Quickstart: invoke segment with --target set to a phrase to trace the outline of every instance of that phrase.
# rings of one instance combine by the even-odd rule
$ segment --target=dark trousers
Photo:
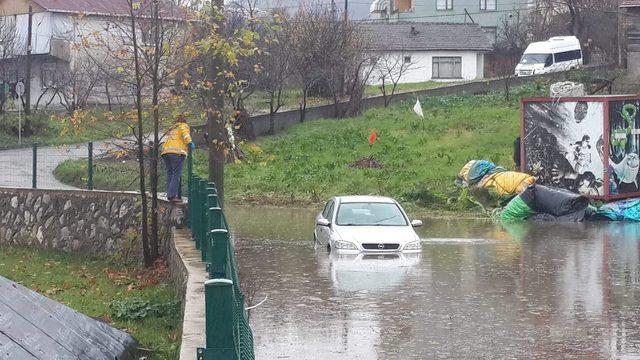
[[[181,178],[183,163],[186,157],[182,155],[172,154],[166,154],[161,156],[164,160],[167,173],[167,197],[170,199],[179,196],[180,192]]]

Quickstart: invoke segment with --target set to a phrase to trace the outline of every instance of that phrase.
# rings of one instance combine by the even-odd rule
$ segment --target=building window
[[[432,78],[437,79],[458,79],[462,78],[461,71],[461,57],[433,57],[433,71]]]
[[[405,56],[404,59],[404,63],[411,63],[412,59],[411,60],[411,56]]]
[[[42,86],[43,88],[50,87],[55,84],[54,83],[56,68],[56,64],[54,63],[43,63],[42,66]]]
[[[453,0],[436,0],[436,10],[452,10],[453,8]]]
[[[489,11],[493,11],[497,10],[497,1],[495,0],[480,0],[480,10]]]
[[[399,11],[400,12],[408,12],[412,10],[413,6],[413,1],[411,0],[396,0],[395,5],[395,10]]]
[[[555,63],[562,62],[570,61],[574,60],[578,60],[582,58],[582,55],[581,50],[572,50],[574,51],[570,51],[562,52],[554,54]]]

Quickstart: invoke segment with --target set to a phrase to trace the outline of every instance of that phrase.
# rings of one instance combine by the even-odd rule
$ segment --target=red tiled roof
[[[129,15],[129,6],[126,0],[33,0],[33,2],[48,11],[56,12],[75,13],[83,13],[93,15]],[[186,17],[185,11],[168,1],[163,1],[165,5],[161,11],[163,17],[182,18]],[[145,12],[153,0],[140,0],[140,8]]]
[[[640,7],[640,0],[622,0],[620,7]]]

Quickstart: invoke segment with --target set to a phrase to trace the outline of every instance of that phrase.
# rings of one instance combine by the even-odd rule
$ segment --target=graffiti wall
[[[604,129],[604,103],[595,101],[559,102],[550,100],[549,102],[528,102],[524,104],[523,112],[524,118],[524,135],[522,143],[524,147],[524,155],[523,162],[525,170],[535,176],[538,183],[550,186],[562,188],[585,195],[594,196],[605,196],[604,159],[603,155],[604,143],[603,137]]]
[[[620,195],[640,192],[638,171],[640,166],[640,122],[639,118],[640,100],[629,100],[627,101],[611,101],[609,104],[609,130],[610,134],[609,145],[609,175],[610,173],[609,189],[611,195]]]

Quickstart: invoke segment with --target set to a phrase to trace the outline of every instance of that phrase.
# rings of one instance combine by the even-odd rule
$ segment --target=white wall
[[[411,56],[411,66],[403,75],[399,83],[413,83],[431,81],[438,81],[447,82],[463,80],[472,80],[484,78],[484,53],[473,51],[420,51],[418,52],[394,52],[384,53],[393,56]],[[432,79],[432,75],[433,57],[461,57],[461,79]],[[369,81],[369,85],[379,85],[381,81],[374,71]]]

